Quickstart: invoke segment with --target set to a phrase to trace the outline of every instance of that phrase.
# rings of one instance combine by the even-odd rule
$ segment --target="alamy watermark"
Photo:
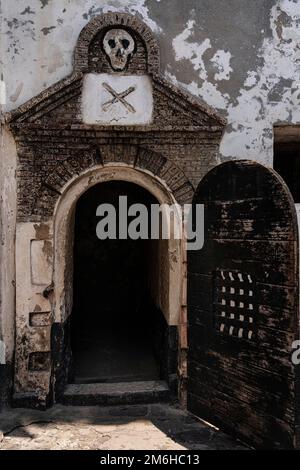
[[[293,365],[299,365],[300,363],[300,340],[294,340],[292,344],[292,349],[294,350],[292,354],[292,361]]]
[[[129,206],[127,196],[120,196],[118,207],[108,203],[101,204],[97,207],[96,214],[100,219],[96,227],[96,232],[97,236],[100,240],[113,239],[131,239],[135,240],[140,239],[186,239],[187,250],[200,250],[204,244],[204,204],[185,204],[183,207],[178,204],[151,204],[149,207],[140,203],[130,204]]]

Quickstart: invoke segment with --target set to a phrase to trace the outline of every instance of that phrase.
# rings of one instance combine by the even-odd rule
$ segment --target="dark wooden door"
[[[295,417],[296,413],[295,386],[296,367],[292,363],[292,342],[299,338],[298,291],[298,235],[296,214],[292,198],[282,179],[272,170],[250,161],[234,161],[221,164],[209,172],[199,185],[193,203],[203,203],[205,207],[205,243],[202,250],[188,252],[188,407],[193,413],[258,448],[290,448],[295,446]]]

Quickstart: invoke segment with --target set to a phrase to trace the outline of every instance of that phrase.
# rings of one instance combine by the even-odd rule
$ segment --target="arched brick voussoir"
[[[126,164],[135,168],[148,171],[163,180],[173,194],[176,200],[181,204],[191,202],[194,192],[194,188],[182,170],[174,163],[170,161],[161,154],[146,148],[131,144],[117,143],[111,143],[110,145],[101,145],[101,153],[104,166],[113,163],[117,163]]]
[[[138,168],[149,171],[162,180],[163,180],[170,190],[179,204],[190,203],[192,200],[194,193],[194,188],[184,173],[176,164],[160,154],[148,149],[143,148],[139,148],[135,167]]]
[[[32,212],[29,218],[33,221],[42,221],[48,219],[52,216],[53,212],[53,208],[55,207],[56,202],[60,196],[60,192],[58,192],[53,188],[47,186],[44,182],[41,186],[37,196],[35,204],[32,208]]]
[[[57,163],[53,171],[45,179],[41,184],[38,192],[37,193],[36,202],[31,213],[36,217],[41,218],[49,217],[53,212],[55,204],[62,192],[64,186],[75,176],[96,165],[103,164],[102,157],[99,148],[96,146],[81,149],[74,151],[71,157],[68,158]]]
[[[140,36],[146,47],[147,53],[147,65],[148,73],[155,74],[159,74],[160,70],[160,52],[158,44],[151,30],[139,17],[124,13],[108,12],[108,13],[96,16],[83,28],[78,38],[74,56],[74,72],[88,72],[88,51],[90,43],[97,33],[102,29],[115,26],[118,27],[127,27],[132,29]]]
[[[128,144],[113,144],[91,147],[80,150],[76,150],[70,157],[57,163],[52,172],[45,179],[41,184],[36,196],[35,203],[32,208],[31,215],[38,220],[42,220],[51,216],[57,201],[61,195],[66,184],[76,176],[95,166],[122,163],[140,170],[149,172],[164,182],[171,192],[176,200],[179,204],[190,203],[194,194],[194,189],[184,173],[176,164],[172,162],[162,155],[149,149]]]
[[[101,152],[103,163],[104,165],[114,163],[120,163],[125,164],[130,166],[134,166],[137,158],[138,152],[138,146],[136,145],[121,143],[117,143],[113,142],[105,145],[101,145]]]
[[[54,188],[58,192],[60,193],[62,188],[75,176],[79,174],[89,168],[97,164],[102,163],[103,165],[101,154],[97,147],[89,148],[78,150],[70,157],[58,163],[57,164],[52,174],[49,175],[46,179],[44,185]]]

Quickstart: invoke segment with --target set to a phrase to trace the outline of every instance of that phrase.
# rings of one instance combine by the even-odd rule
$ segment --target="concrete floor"
[[[207,449],[211,450],[222,449],[240,450],[247,448],[235,440],[203,422],[176,406],[168,404],[154,404],[152,405],[140,405],[105,407],[77,407],[56,405],[44,412],[35,410],[21,409],[10,409],[3,412],[0,416],[0,450],[145,450],[202,450]]]

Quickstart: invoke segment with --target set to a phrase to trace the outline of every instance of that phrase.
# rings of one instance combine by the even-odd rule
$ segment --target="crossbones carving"
[[[116,92],[108,83],[104,82],[103,86],[113,97],[112,99],[106,102],[102,105],[102,110],[106,111],[114,104],[118,102],[122,103],[125,108],[130,112],[135,113],[136,111],[134,107],[128,102],[125,99],[128,95],[134,91],[135,91],[136,87],[134,86],[129,87],[128,89],[120,93]]]

